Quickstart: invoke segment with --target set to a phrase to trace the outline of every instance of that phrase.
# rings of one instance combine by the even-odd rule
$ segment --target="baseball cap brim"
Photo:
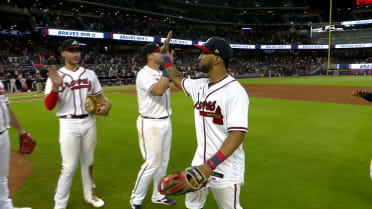
[[[161,48],[162,47],[159,47],[155,49],[152,53],[159,52]]]
[[[77,46],[71,46],[64,49],[62,50],[67,50],[75,48],[83,48],[83,46],[79,46],[81,45]]]
[[[142,48],[142,52],[140,52],[144,55],[150,54],[153,53],[159,52],[161,48],[158,44],[152,43],[150,43],[146,45]]]
[[[214,53],[211,51],[203,45],[195,44],[193,44],[194,46],[198,48],[207,53],[212,54]]]

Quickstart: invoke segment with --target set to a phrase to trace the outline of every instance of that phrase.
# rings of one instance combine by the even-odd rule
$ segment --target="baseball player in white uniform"
[[[8,184],[9,164],[10,156],[10,146],[8,130],[9,126],[10,125],[18,131],[20,135],[25,133],[21,127],[14,114],[10,107],[8,106],[9,102],[5,94],[6,93],[2,82],[0,80],[0,209],[31,209],[29,208],[19,208],[13,207],[12,201],[9,197]]]
[[[132,209],[141,209],[142,202],[146,194],[149,185],[153,179],[153,185],[152,202],[160,204],[171,205],[176,204],[176,201],[165,196],[159,193],[157,186],[161,178],[166,174],[169,158],[171,145],[172,131],[170,116],[171,115],[170,100],[169,78],[165,70],[161,71],[159,68],[163,61],[159,52],[160,46],[155,43],[150,43],[143,46],[142,53],[147,63],[138,73],[136,79],[136,86],[139,110],[139,116],[137,120],[137,127],[141,154],[145,161],[141,167],[134,187],[131,195],[130,202]]]
[[[207,186],[198,191],[186,194],[185,206],[189,209],[199,209],[203,208],[210,188],[214,196],[220,209],[241,209],[239,199],[241,186],[244,182],[245,156],[242,144],[244,136],[248,129],[248,111],[249,101],[248,96],[244,88],[234,78],[227,74],[226,70],[230,59],[233,53],[229,44],[223,39],[218,37],[214,37],[207,40],[205,45],[194,45],[201,49],[202,53],[199,57],[199,67],[202,72],[207,73],[209,78],[197,79],[188,79],[182,78],[173,64],[172,57],[167,53],[169,42],[173,32],[169,32],[167,40],[162,47],[161,51],[165,66],[170,78],[178,88],[182,89],[194,102],[194,112],[197,141],[198,146],[192,162],[192,166],[197,166],[205,175],[209,179]]]
[[[65,209],[68,202],[72,180],[80,158],[83,187],[85,201],[96,207],[103,207],[104,201],[95,195],[95,187],[93,179],[93,171],[94,153],[96,145],[96,126],[94,116],[86,111],[84,107],[87,95],[91,94],[95,95],[99,103],[105,103],[105,111],[101,115],[107,115],[111,105],[103,95],[102,88],[95,73],[78,65],[80,60],[81,53],[80,52],[81,44],[75,40],[70,39],[64,41],[60,48],[61,54],[65,61],[65,65],[57,71],[55,66],[48,68],[48,77],[45,89],[45,104],[48,110],[52,110],[58,102],[59,105],[56,114],[59,119],[60,126],[59,137],[60,148],[62,159],[62,170],[59,179],[54,199],[55,201],[55,209]]]

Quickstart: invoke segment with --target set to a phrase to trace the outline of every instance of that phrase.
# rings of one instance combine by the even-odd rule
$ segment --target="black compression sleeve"
[[[371,102],[372,102],[372,93],[368,93],[368,91],[364,97],[363,95],[363,98]]]

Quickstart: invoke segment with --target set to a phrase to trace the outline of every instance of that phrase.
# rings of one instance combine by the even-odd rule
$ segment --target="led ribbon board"
[[[192,45],[192,41],[190,40],[175,39],[171,39],[170,42],[171,44],[186,45]],[[163,42],[167,39],[165,38],[161,38],[161,43],[165,43]]]
[[[139,36],[135,35],[121,34],[112,34],[112,39],[117,40],[122,40],[133,41],[150,42],[154,42],[155,38],[150,36]]]
[[[44,29],[44,34],[46,35],[53,36],[70,37],[89,38],[103,39],[104,37],[104,33],[100,32],[92,32],[86,31],[70,30],[52,29]]]

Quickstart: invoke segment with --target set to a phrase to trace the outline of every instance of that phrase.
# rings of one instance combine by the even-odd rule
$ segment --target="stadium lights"
[[[246,27],[242,27],[242,30],[252,30],[252,28]]]

